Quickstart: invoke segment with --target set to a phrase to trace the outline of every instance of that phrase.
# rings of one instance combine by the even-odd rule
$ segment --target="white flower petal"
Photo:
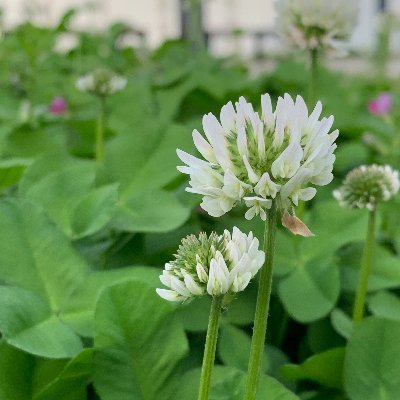
[[[180,295],[176,292],[172,290],[163,289],[157,288],[156,291],[159,296],[164,299],[168,301],[182,301],[186,300],[186,297]]]
[[[215,157],[214,151],[212,147],[203,137],[197,130],[193,130],[192,137],[193,137],[193,141],[197,149],[204,158],[211,163],[216,163],[217,161]]]
[[[246,156],[244,154],[243,158],[243,162],[247,171],[247,172],[250,182],[255,183],[257,183],[259,179],[259,176],[255,173],[248,160]]]
[[[276,179],[278,177],[283,178],[291,178],[298,170],[300,166],[300,163],[303,157],[303,151],[299,143],[293,142],[287,146],[287,147],[280,155],[272,164],[271,170],[272,174]]]

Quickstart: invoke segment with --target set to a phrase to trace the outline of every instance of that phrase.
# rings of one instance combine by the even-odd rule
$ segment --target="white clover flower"
[[[191,235],[182,240],[174,260],[166,264],[163,273],[160,277],[160,282],[170,289],[156,289],[159,296],[170,301],[184,301],[192,297],[206,295],[217,296],[236,293],[244,290],[263,264],[265,257],[264,252],[258,249],[259,245],[258,239],[253,236],[251,231],[248,236],[242,232],[234,226],[232,234],[225,229],[223,236],[212,233],[208,236],[202,232],[198,237]]]
[[[351,208],[366,208],[371,211],[375,210],[378,203],[388,200],[398,193],[400,187],[399,172],[394,170],[389,165],[381,166],[373,164],[368,166],[364,165],[356,168],[348,173],[341,187],[333,192],[334,196],[342,207]]]
[[[278,29],[290,44],[301,49],[314,49],[318,48],[333,49],[338,49],[341,42],[349,37],[356,24],[358,9],[358,1],[346,0],[276,0],[277,19],[276,24]]]
[[[107,69],[101,68],[103,69],[98,69],[91,73],[85,75],[79,78],[76,83],[76,87],[81,91],[88,92],[101,97],[111,95],[125,88],[127,81],[125,77],[120,76],[116,74],[112,71]]]
[[[308,201],[315,196],[316,190],[312,185],[322,186],[330,183],[333,178],[332,171],[335,158],[333,153],[336,148],[335,141],[338,135],[338,129],[330,133],[334,117],[319,119],[323,107],[319,101],[310,115],[302,97],[298,96],[295,101],[287,94],[278,98],[277,105],[273,112],[270,96],[266,94],[261,97],[261,115],[253,110],[253,106],[241,97],[235,106],[230,102],[221,108],[220,121],[211,113],[203,116],[203,127],[206,139],[196,130],[192,131],[195,146],[204,159],[198,158],[178,149],[177,154],[186,165],[178,167],[178,170],[190,176],[189,186],[186,190],[203,196],[201,207],[212,216],[218,217],[228,212],[239,202],[243,202],[249,209],[244,216],[250,220],[256,215],[260,215],[261,219],[266,220],[266,209],[271,207],[272,200],[276,200],[281,210],[290,210],[293,215],[293,206],[297,206],[299,201]]]

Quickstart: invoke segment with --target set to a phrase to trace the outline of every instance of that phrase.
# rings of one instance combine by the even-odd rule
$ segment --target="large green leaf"
[[[71,245],[63,234],[48,218],[45,214],[31,203],[20,200],[5,200],[0,202],[0,236],[8,239],[0,241],[0,280],[31,290],[45,301],[55,315],[60,310],[76,287],[82,283],[88,272],[88,268],[85,262]]]
[[[29,355],[10,346],[3,341],[0,344],[0,398],[3,400],[32,400],[32,385],[34,366],[34,359]]]
[[[292,317],[301,322],[309,322],[321,318],[329,313],[334,306],[338,298],[340,291],[339,272],[337,266],[328,258],[317,258],[308,262],[304,265],[300,265],[293,273],[281,280],[278,287],[279,295],[287,311]]]
[[[0,303],[2,306],[0,309],[0,330],[4,339],[10,344],[20,349],[30,353],[50,358],[66,358],[75,356],[82,348],[81,342],[77,335],[68,327],[59,320],[56,315],[53,315],[47,304],[39,297],[27,290],[15,287],[0,286]]]
[[[228,324],[221,327],[218,343],[218,355],[225,365],[234,367],[240,370],[247,371],[251,340],[250,336],[240,329]],[[265,372],[268,370],[267,357],[266,353],[264,351],[263,358],[263,371]]]
[[[341,246],[349,242],[364,239],[367,223],[368,213],[363,210],[351,210],[340,207],[337,202],[333,201],[321,201],[315,205],[308,216],[309,223],[308,224],[315,236],[303,240],[301,245],[302,253],[307,260],[323,255],[325,257],[331,255]]]
[[[139,193],[126,200],[120,200],[117,208],[115,217],[112,222],[112,226],[119,230],[134,232],[163,232],[170,231],[180,226],[188,219],[190,211],[189,208],[182,205],[173,194],[165,191],[158,190]]]
[[[60,164],[51,157],[45,157],[34,164],[29,168],[21,183],[19,190],[20,196],[30,200],[43,208],[68,236],[77,239],[95,233],[110,221],[117,201],[118,191],[118,185],[116,184],[95,188],[95,167],[92,162],[70,159],[66,158],[64,164]]]
[[[134,279],[148,284],[155,288],[160,285],[159,277],[160,271],[158,268],[144,267],[135,266],[137,267],[128,267],[107,271],[96,271],[89,274],[87,278],[72,294],[68,302],[60,314],[60,318],[82,336],[89,337],[93,337],[94,333],[94,319],[95,305],[102,290],[116,283]]]
[[[81,238],[96,233],[110,221],[114,213],[118,197],[118,184],[109,184],[91,191],[83,198],[79,202],[75,207],[73,211],[73,215],[71,221],[71,226],[74,239]]]
[[[69,362],[55,378],[45,386],[35,393],[33,400],[83,400],[87,399],[87,386],[91,379],[93,355],[93,349],[85,349]]]
[[[25,170],[32,161],[29,159],[9,159],[0,161],[0,189],[2,190],[11,186],[17,183]]]
[[[355,327],[353,335],[350,339],[346,352],[345,361],[345,388],[351,400],[398,400],[400,392],[400,364],[398,360],[400,359],[400,322],[376,318],[377,317],[369,317]]]
[[[377,244],[374,249],[371,274],[368,281],[368,290],[371,291],[400,287],[400,257],[394,255],[385,248]],[[340,250],[339,262],[341,269],[341,275],[342,289],[350,291],[355,291],[357,287],[359,276],[359,271],[361,263],[363,248],[363,243],[354,243]]]
[[[345,349],[340,347],[317,354],[309,358],[299,365],[291,364],[285,365],[280,368],[281,373],[288,379],[297,380],[303,380],[303,379],[315,381],[325,386],[335,388],[342,388],[343,384],[343,368]]]
[[[251,337],[242,330],[230,324],[223,324],[221,327],[218,342],[218,355],[225,365],[234,367],[246,373],[248,366],[248,362],[251,344]],[[272,376],[275,376],[279,367],[288,362],[288,360],[284,353],[275,347],[267,345],[266,344],[263,356],[262,367],[262,371]]]
[[[351,337],[353,330],[353,324],[351,319],[345,312],[340,309],[337,308],[332,311],[331,315],[331,319],[332,325],[339,334],[343,337],[347,339]]]
[[[131,281],[114,285],[104,291],[98,302],[96,311],[94,373],[94,383],[97,390],[103,400],[116,400],[133,399],[141,400],[166,399],[171,393],[171,387],[168,383],[174,375],[178,363],[186,353],[188,349],[187,341],[182,327],[172,313],[173,308],[166,302],[157,296],[153,287],[138,281]]]
[[[368,306],[372,313],[377,316],[380,317],[395,320],[400,322],[400,300],[398,296],[393,293],[385,291],[381,291],[371,296],[368,302]]]
[[[134,126],[131,136],[122,135],[115,138],[107,144],[105,165],[110,176],[114,180],[121,182],[122,188],[122,199],[128,198],[137,193],[162,188],[179,174],[176,167],[180,162],[176,154],[176,147],[186,149],[190,146],[191,140],[191,131],[181,126],[173,125],[167,128],[153,123],[148,123],[144,126]]]

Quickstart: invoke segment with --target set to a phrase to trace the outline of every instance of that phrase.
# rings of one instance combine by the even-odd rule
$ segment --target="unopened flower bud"
[[[169,301],[184,301],[190,298],[207,294],[213,296],[232,295],[245,289],[250,281],[262,266],[265,258],[264,252],[258,249],[259,243],[258,239],[253,237],[252,232],[248,235],[241,232],[238,228],[234,227],[232,234],[227,231],[222,235],[201,233],[198,237],[191,235],[182,240],[174,260],[166,264],[163,273],[160,277],[161,283],[170,289],[157,289],[157,293],[163,298]]]

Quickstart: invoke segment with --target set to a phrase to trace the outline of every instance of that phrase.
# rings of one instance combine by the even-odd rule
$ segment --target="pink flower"
[[[54,114],[61,114],[67,111],[68,106],[66,101],[63,97],[59,96],[55,96],[57,97],[54,97],[49,107],[49,111]]]
[[[381,93],[379,96],[372,100],[368,102],[368,109],[370,113],[376,115],[380,116],[385,115],[391,112],[392,106],[392,96],[388,93]]]

